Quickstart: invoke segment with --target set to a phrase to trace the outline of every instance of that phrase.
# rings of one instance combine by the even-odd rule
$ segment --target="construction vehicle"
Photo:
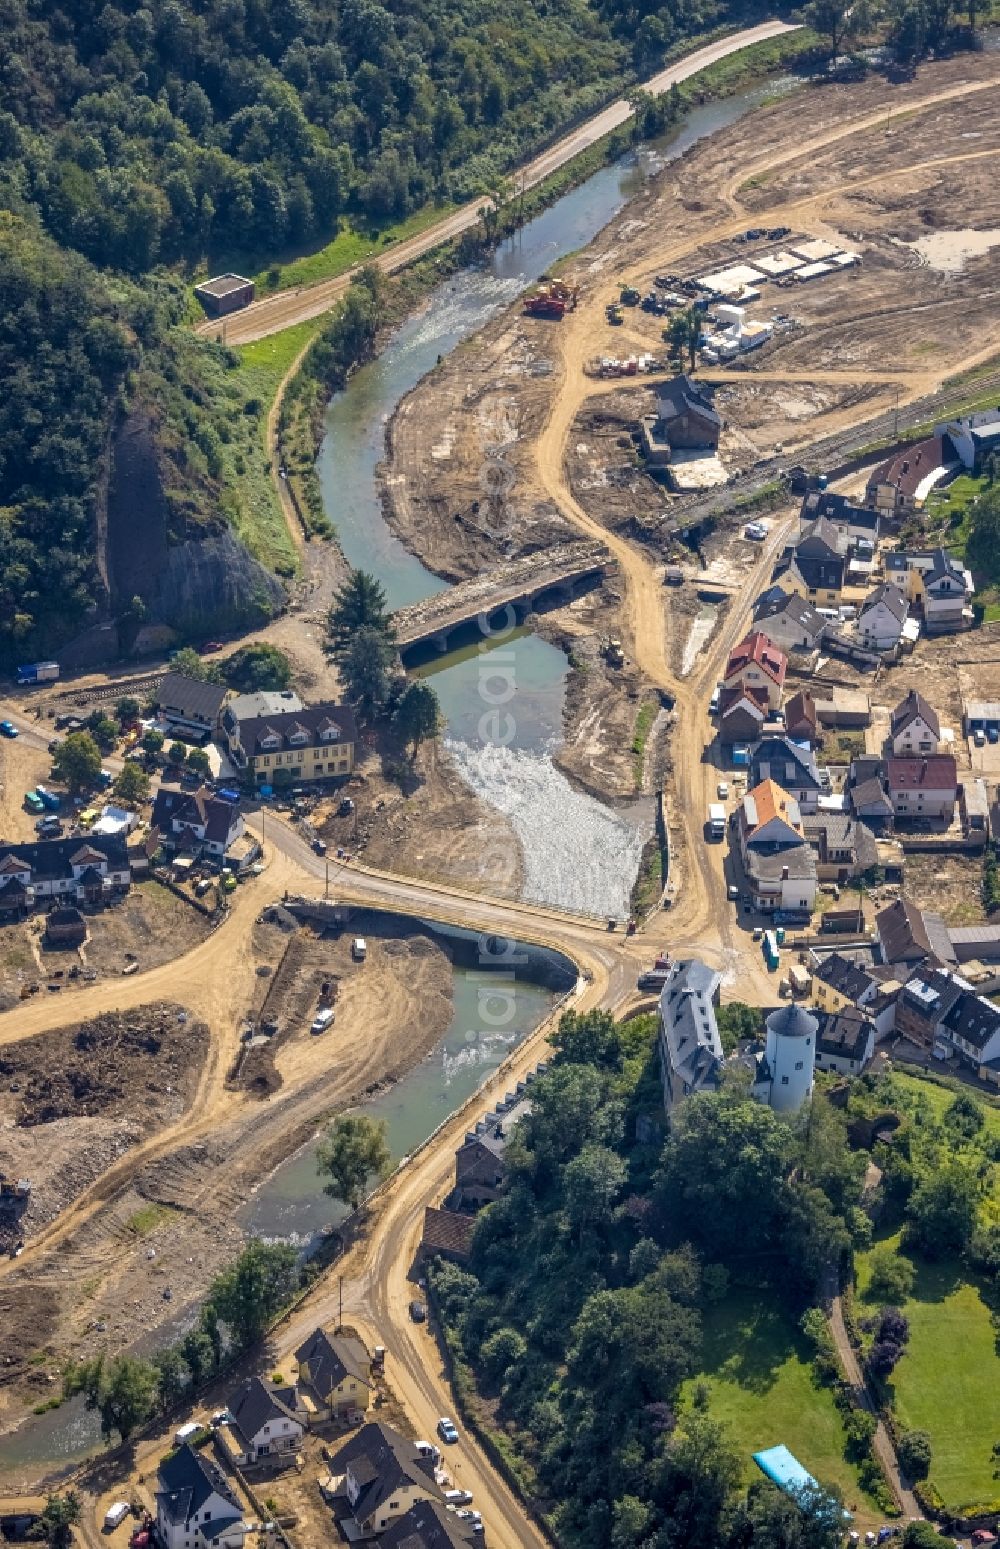
[[[625,657],[621,640],[612,636],[607,642],[605,649],[605,656],[610,666],[621,669],[625,664]]]
[[[606,317],[609,324],[613,326],[619,326],[623,324],[624,318],[622,307],[616,303],[610,303],[606,308]]]
[[[631,307],[639,304],[641,300],[641,295],[639,290],[632,286],[624,286],[621,291],[620,296],[620,301],[622,305]]]
[[[578,290],[559,280],[543,280],[535,291],[524,299],[523,310],[526,315],[556,320],[560,320],[566,312],[574,310],[578,299]]]

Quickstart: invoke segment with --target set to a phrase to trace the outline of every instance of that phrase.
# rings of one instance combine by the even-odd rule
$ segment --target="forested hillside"
[[[76,0],[65,8],[35,0],[1,0],[0,159],[7,203],[35,203],[51,235],[97,262],[141,273],[158,261],[236,250],[264,258],[328,232],[337,215],[350,208],[376,220],[402,215],[436,194],[469,194],[551,131],[604,97],[631,66],[645,64],[680,36],[711,24],[726,6],[669,0],[664,5],[589,4],[587,0],[513,0],[499,9],[487,0],[342,0],[207,0],[194,4],[178,0]]]

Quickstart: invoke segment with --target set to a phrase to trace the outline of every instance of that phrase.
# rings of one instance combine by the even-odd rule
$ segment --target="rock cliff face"
[[[280,611],[286,597],[280,581],[256,561],[221,518],[214,523],[191,517],[194,501],[184,493],[166,487],[164,456],[151,412],[140,406],[135,408],[118,432],[113,443],[101,569],[108,579],[111,611],[118,616],[128,609],[134,597],[142,597],[147,624],[168,626],[184,636],[256,628]]]

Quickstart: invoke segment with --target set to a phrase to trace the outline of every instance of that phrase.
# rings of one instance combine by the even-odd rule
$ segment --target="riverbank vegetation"
[[[430,1278],[466,1415],[548,1516],[561,1541],[574,1549],[651,1549],[691,1543],[832,1546],[840,1540],[839,1498],[885,1497],[869,1434],[828,1350],[824,1317],[813,1306],[856,1240],[867,1241],[871,1224],[859,1208],[865,1161],[848,1147],[844,1117],[819,1095],[806,1121],[787,1122],[750,1098],[739,1076],[685,1102],[665,1136],[653,1016],[617,1025],[606,1012],[562,1018],[550,1068],[532,1087],[532,1110],[508,1143],[506,1191],[477,1218],[469,1267],[437,1263]],[[749,1452],[783,1440],[813,1469],[822,1489],[802,1513],[753,1475]]]

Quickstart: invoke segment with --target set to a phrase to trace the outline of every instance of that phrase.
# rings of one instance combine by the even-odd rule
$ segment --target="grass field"
[[[915,1259],[916,1276],[913,1291],[902,1309],[910,1322],[910,1339],[888,1387],[901,1428],[926,1430],[932,1441],[931,1481],[951,1509],[1000,1497],[1000,1486],[993,1478],[992,1446],[1000,1437],[1000,1389],[996,1339],[988,1308],[975,1284],[962,1277],[962,1269],[954,1264],[925,1264]],[[858,1255],[858,1287],[862,1295],[867,1284],[869,1254]],[[877,1245],[899,1248],[899,1233]]]
[[[844,1458],[845,1431],[830,1390],[816,1385],[812,1375],[810,1346],[791,1318],[771,1297],[733,1290],[720,1305],[710,1308],[705,1314],[705,1359],[702,1377],[686,1384],[682,1397],[689,1402],[697,1381],[704,1381],[709,1388],[709,1415],[726,1424],[743,1462],[747,1480],[757,1475],[752,1453],[784,1442],[819,1482],[839,1486],[847,1506],[869,1512],[873,1509],[860,1488],[855,1467]]]

